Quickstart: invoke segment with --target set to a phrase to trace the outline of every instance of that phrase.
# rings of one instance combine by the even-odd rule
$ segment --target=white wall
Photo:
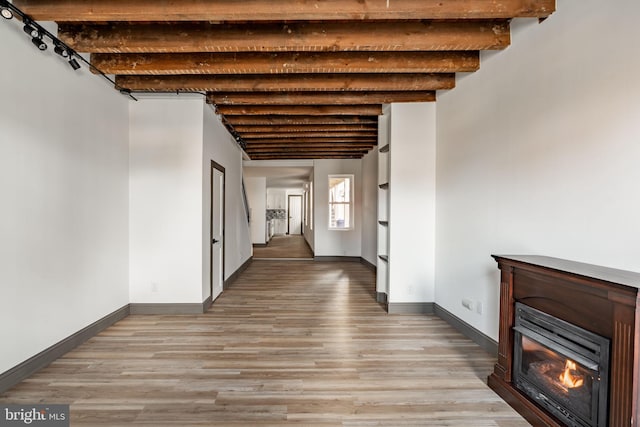
[[[215,115],[212,106],[200,102],[200,116],[204,122],[203,134],[204,148],[202,167],[202,232],[201,236],[202,248],[202,299],[210,295],[210,208],[211,202],[211,164],[212,160],[225,168],[225,205],[224,278],[227,279],[252,256],[251,236],[242,194],[242,151],[221,122],[219,117]]]
[[[341,160],[314,160],[314,240],[313,245],[315,256],[361,256],[362,232],[362,193],[361,160],[345,159]],[[354,174],[354,189],[355,194],[354,203],[354,228],[350,230],[328,230],[329,213],[328,204],[328,176],[334,174]]]
[[[377,180],[378,172],[378,147],[374,147],[362,160],[362,233],[361,254],[362,258],[375,266],[377,263],[377,210],[378,184]]]
[[[0,81],[4,82],[0,101],[0,330],[0,373],[7,370],[128,303],[128,119],[127,100],[108,84],[85,69],[74,72],[50,50],[43,53],[34,48],[17,21],[3,21],[0,25]]]
[[[489,254],[541,254],[640,272],[640,168],[637,163],[640,158],[640,80],[632,73],[640,67],[638,51],[640,4],[637,0],[620,0],[614,4],[597,0],[564,0],[558,3],[558,11],[540,25],[534,20],[514,21],[512,46],[503,52],[483,57],[480,71],[461,80],[455,90],[438,95],[438,168],[437,303],[491,337],[497,338],[499,273]],[[460,301],[464,297],[484,303],[483,315],[464,310]]]
[[[251,222],[250,226],[251,232],[251,239],[253,244],[266,244],[266,177],[245,177],[245,183],[248,202],[251,213]]]
[[[434,103],[391,104],[390,140],[389,195],[389,302],[433,302],[435,297],[435,211],[436,197],[435,188],[436,152],[435,130],[436,108]]]
[[[201,98],[172,98],[165,99],[144,99],[130,104],[130,296],[131,303],[202,303],[202,210],[202,133],[203,119]]]

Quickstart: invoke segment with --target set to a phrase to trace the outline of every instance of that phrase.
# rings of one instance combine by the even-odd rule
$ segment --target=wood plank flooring
[[[71,403],[71,426],[400,426],[425,426],[520,427],[529,425],[484,384],[495,359],[436,317],[421,315],[388,315],[375,301],[373,272],[356,262],[335,263],[304,261],[254,261],[231,288],[225,291],[206,314],[182,316],[129,316],[1,396],[0,403]]]
[[[293,258],[305,258],[312,259],[314,255],[310,248],[306,242],[304,236],[300,235],[274,235],[267,246],[262,246],[254,247],[253,255],[255,259]]]

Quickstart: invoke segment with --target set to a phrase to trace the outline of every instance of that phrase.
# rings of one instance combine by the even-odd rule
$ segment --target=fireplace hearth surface
[[[515,255],[504,256],[493,255],[501,271],[500,292],[500,314],[498,359],[493,372],[488,379],[489,386],[535,426],[569,427],[636,427],[639,421],[640,339],[637,332],[640,327],[640,274],[543,256]]]

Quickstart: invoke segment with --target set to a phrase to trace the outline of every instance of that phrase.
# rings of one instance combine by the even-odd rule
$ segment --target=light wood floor
[[[300,235],[274,235],[267,246],[262,246],[254,247],[253,257],[256,259],[289,258],[313,258],[313,253],[306,242],[304,236]]]
[[[437,317],[420,315],[388,315],[374,300],[374,274],[358,263],[254,261],[231,288],[224,292],[207,314],[184,316],[129,316],[0,397],[0,403],[71,403],[72,426],[120,426],[139,425],[162,426],[416,426],[518,427],[529,425],[484,384],[494,362],[493,358]]]

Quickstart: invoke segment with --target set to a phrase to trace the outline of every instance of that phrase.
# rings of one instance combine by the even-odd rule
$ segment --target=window
[[[353,175],[329,175],[329,230],[344,230],[353,228]]]

